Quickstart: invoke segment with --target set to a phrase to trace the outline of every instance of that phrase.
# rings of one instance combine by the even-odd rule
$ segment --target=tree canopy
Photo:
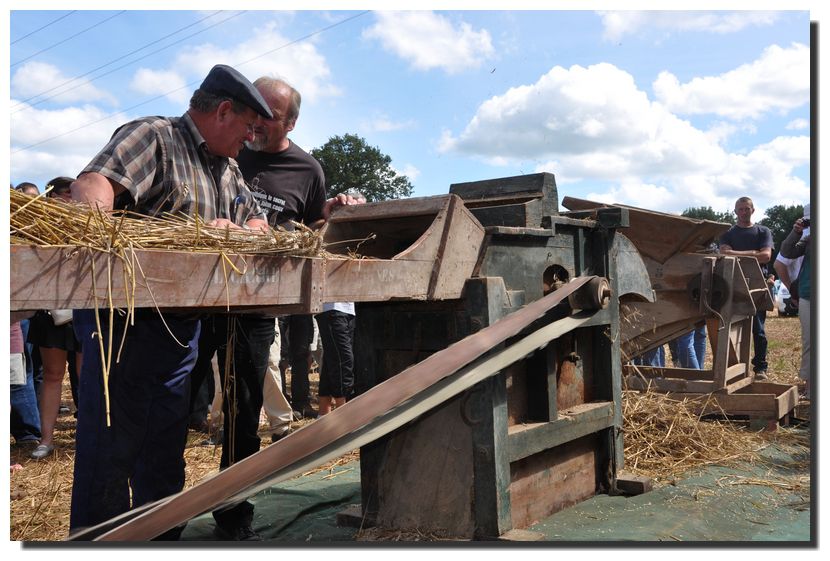
[[[734,214],[730,211],[720,212],[714,211],[711,206],[703,206],[699,207],[693,207],[685,209],[681,214],[681,216],[698,219],[710,220],[711,221],[726,223],[734,225],[736,221]]]
[[[411,195],[413,187],[407,176],[397,173],[391,166],[391,157],[382,153],[377,147],[369,146],[365,139],[353,134],[331,137],[322,147],[311,150],[310,154],[320,162],[325,174],[327,186],[327,193],[329,197],[352,190],[356,190],[363,194],[368,202],[407,197]]]
[[[773,260],[777,257],[781,244],[792,229],[793,225],[797,219],[803,217],[804,210],[802,205],[787,206],[781,205],[774,205],[766,210],[764,218],[759,221],[759,223],[770,228],[773,236],[774,245],[773,254]]]

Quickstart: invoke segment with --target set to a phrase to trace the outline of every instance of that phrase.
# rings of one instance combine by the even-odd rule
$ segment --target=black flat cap
[[[270,108],[257,89],[241,73],[229,66],[220,64],[213,67],[200,86],[200,90],[216,95],[229,97],[251,108],[260,115],[269,119],[273,118]]]

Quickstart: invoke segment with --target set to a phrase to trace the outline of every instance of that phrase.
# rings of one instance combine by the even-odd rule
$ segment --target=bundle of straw
[[[270,229],[267,234],[252,230],[208,227],[201,218],[178,215],[164,215],[157,217],[142,216],[123,211],[108,213],[93,209],[87,204],[71,203],[41,195],[33,197],[11,189],[10,218],[10,243],[17,244],[48,246],[74,246],[109,252],[125,248],[138,249],[155,249],[246,254],[267,254],[316,257],[326,255],[320,233],[298,223],[294,231]]]

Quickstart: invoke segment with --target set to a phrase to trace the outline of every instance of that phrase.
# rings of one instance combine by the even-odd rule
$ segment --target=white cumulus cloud
[[[107,142],[116,128],[130,119],[121,113],[111,115],[94,106],[85,106],[54,110],[43,110],[22,103],[22,110],[10,114],[10,169],[12,176],[26,178],[42,187],[41,183],[59,175],[74,176],[80,172]]]
[[[737,197],[749,194],[761,201],[808,198],[809,186],[795,174],[809,164],[809,136],[781,136],[763,145],[743,147],[740,153],[732,153],[722,144],[738,131],[753,133],[755,124],[720,122],[703,131],[668,110],[663,104],[650,101],[647,94],[638,88],[631,75],[610,64],[602,63],[591,66],[554,67],[534,83],[512,88],[483,102],[463,130],[457,134],[444,130],[439,143],[439,151],[468,155],[495,165],[530,163],[539,171],[553,172],[560,184],[593,182],[602,187],[591,191],[599,200],[629,204],[657,210],[678,211],[695,206],[711,206],[719,210],[731,209]]]
[[[676,32],[700,32],[720,34],[736,32],[750,26],[765,26],[773,24],[778,18],[778,14],[774,12],[748,11],[732,12],[682,11],[601,11],[597,13],[601,16],[604,29],[603,36],[607,41],[618,41],[627,35],[641,34],[648,31],[662,34]]]
[[[102,101],[114,106],[118,104],[116,98],[109,93],[96,87],[86,78],[76,78],[66,75],[57,67],[47,63],[33,61],[24,64],[14,72],[10,83],[12,96],[34,104],[47,100],[52,104],[67,104],[80,101],[85,102]],[[16,110],[16,104],[12,104],[12,111]]]
[[[141,87],[144,94],[169,94],[171,101],[181,102],[182,96],[187,101],[214,64],[221,63],[233,66],[252,82],[261,76],[269,76],[284,79],[300,92],[304,101],[317,99],[321,97],[339,95],[339,90],[331,81],[331,72],[325,58],[316,47],[313,38],[294,44],[280,30],[277,21],[271,21],[253,30],[249,38],[229,48],[222,48],[210,43],[186,48],[178,54],[171,69],[142,69],[133,80],[132,87]],[[169,83],[179,83],[189,85],[183,90],[170,94]]]
[[[759,59],[718,76],[698,77],[683,85],[675,76],[668,72],[662,72],[653,85],[657,99],[672,111],[684,114],[713,114],[732,119],[757,118],[770,111],[785,112],[808,103],[810,98],[810,55],[808,46],[795,44],[786,49],[775,45],[766,48]]]
[[[487,30],[474,30],[471,25],[465,22],[455,23],[447,18],[432,12],[416,11],[414,12],[377,12],[377,22],[362,33],[365,38],[378,40],[387,49],[408,62],[418,70],[440,69],[451,74],[479,66],[494,53],[491,37]]]
[[[171,71],[161,71],[145,68],[141,68],[134,75],[130,83],[130,87],[135,91],[143,95],[164,95],[169,99],[180,104],[185,104],[189,99],[192,93],[192,88],[188,87],[183,76],[177,72]]]

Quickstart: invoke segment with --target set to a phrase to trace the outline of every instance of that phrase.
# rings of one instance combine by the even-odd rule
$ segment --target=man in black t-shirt
[[[357,203],[353,198],[342,195],[326,200],[324,172],[317,161],[286,137],[298,119],[301,99],[298,92],[282,80],[264,77],[255,81],[254,85],[266,101],[274,118],[259,120],[254,130],[255,138],[237,157],[240,170],[265,214],[270,225],[293,229],[292,221],[300,222],[313,229],[322,227],[334,207]],[[277,333],[274,317],[243,313],[235,316],[233,362],[235,387],[227,389],[223,406],[225,417],[225,434],[220,468],[224,468],[260,450],[260,440],[257,434],[260,413],[263,403],[263,386],[268,367],[269,351]],[[294,315],[280,318],[279,327],[281,331],[288,330],[289,353],[292,371],[291,405],[297,417],[317,417],[310,403],[308,372],[310,364],[310,346],[313,335],[312,315]],[[218,534],[225,539],[259,539],[252,528],[253,504],[247,501],[213,512]],[[220,373],[224,382],[224,362],[220,348]]]
[[[752,215],[755,211],[752,199],[748,197],[740,197],[735,204],[735,211],[738,223],[720,237],[720,253],[726,255],[755,257],[758,262],[765,277],[767,273],[767,265],[772,258],[773,238],[770,229],[765,226],[752,223]],[[754,371],[757,379],[766,379],[766,373],[768,366],[766,358],[767,352],[767,339],[765,333],[766,310],[759,310],[753,320],[753,332],[754,354],[752,361]]]

